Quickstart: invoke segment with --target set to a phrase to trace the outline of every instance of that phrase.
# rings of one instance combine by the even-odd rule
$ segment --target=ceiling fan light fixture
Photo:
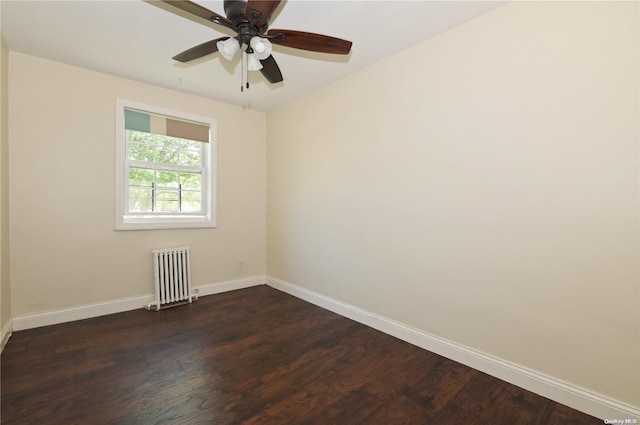
[[[240,47],[238,41],[234,38],[229,38],[222,41],[218,41],[217,46],[218,50],[223,57],[225,59],[229,61],[231,60]]]
[[[267,39],[258,36],[254,36],[250,41],[250,46],[254,52],[256,58],[262,60],[267,59],[271,55],[272,51],[272,46],[271,42]]]
[[[174,60],[184,63],[218,52],[227,60],[231,61],[236,52],[240,50],[242,54],[242,82],[241,91],[250,86],[247,77],[248,70],[260,70],[265,79],[272,85],[283,81],[282,73],[272,54],[272,43],[290,48],[322,53],[348,55],[351,51],[352,42],[331,36],[301,31],[281,29],[269,29],[269,23],[275,11],[284,0],[224,0],[225,17],[212,11],[192,0],[159,0],[178,10],[192,16],[210,21],[236,33],[233,37],[224,36],[198,45],[184,51],[173,57]]]
[[[255,54],[251,53],[247,54],[247,67],[248,71],[256,71],[260,70],[264,67],[263,66],[260,61]]]

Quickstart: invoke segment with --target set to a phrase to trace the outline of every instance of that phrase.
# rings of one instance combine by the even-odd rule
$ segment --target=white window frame
[[[116,230],[186,229],[193,228],[216,228],[216,182],[217,146],[216,142],[217,124],[216,119],[204,117],[128,100],[116,98],[116,135],[115,139],[116,147],[116,203],[116,221],[115,226]],[[205,189],[203,201],[204,205],[204,214],[183,213],[169,214],[127,214],[128,172],[126,153],[126,141],[124,117],[124,108],[137,110],[207,125],[210,129],[210,138],[209,143],[203,143],[203,162],[204,168],[202,180]]]

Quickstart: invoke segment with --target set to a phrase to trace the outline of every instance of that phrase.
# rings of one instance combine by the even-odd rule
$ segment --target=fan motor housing
[[[237,24],[245,19],[245,12],[247,4],[247,0],[224,0],[224,8],[227,18],[231,20],[235,24]]]

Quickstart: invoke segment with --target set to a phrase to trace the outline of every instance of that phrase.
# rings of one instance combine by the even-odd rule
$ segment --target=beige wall
[[[517,2],[506,6],[412,48],[268,114],[267,174],[268,275],[312,290],[631,405],[640,406],[640,307],[638,231],[639,48],[638,2]]]
[[[187,245],[191,246],[193,285],[199,285],[265,275],[266,115],[215,101],[57,63],[10,51],[11,95],[9,126],[11,177],[11,279],[14,317],[152,293],[151,249]],[[115,231],[114,203],[115,181],[115,103],[117,97],[218,119],[218,228],[212,229],[139,231]],[[238,260],[244,261],[245,269],[240,271],[235,268]]]
[[[9,264],[9,184],[8,139],[8,63],[9,51],[6,45],[4,38],[0,37],[0,330],[5,330],[12,317]],[[5,336],[0,333],[0,339]]]

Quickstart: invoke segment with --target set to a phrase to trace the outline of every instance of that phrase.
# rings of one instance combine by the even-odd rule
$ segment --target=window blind
[[[150,133],[185,139],[209,143],[209,126],[197,123],[181,120],[173,119],[162,115],[158,115],[132,109],[124,108],[125,122],[125,129]]]

